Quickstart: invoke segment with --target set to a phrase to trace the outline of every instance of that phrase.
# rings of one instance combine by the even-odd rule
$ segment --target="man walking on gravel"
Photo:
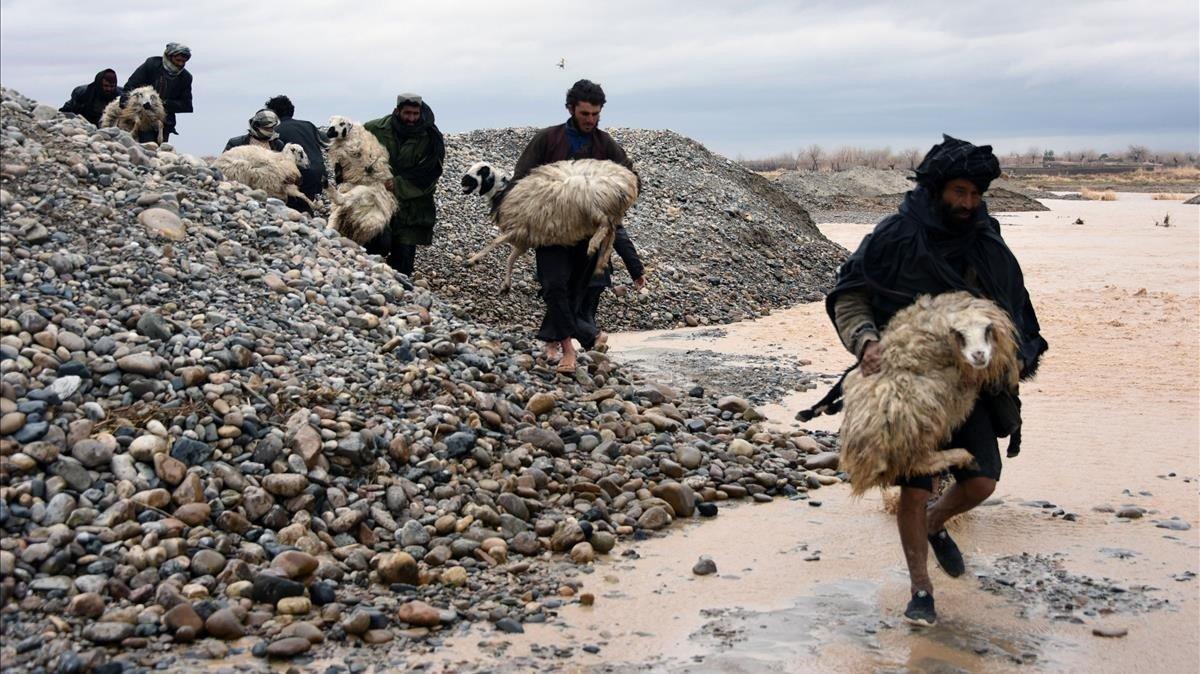
[[[391,114],[364,124],[365,129],[373,134],[388,152],[393,179],[388,184],[398,202],[398,207],[385,231],[365,245],[368,252],[385,256],[389,265],[409,277],[413,276],[417,246],[431,246],[436,218],[435,190],[437,182],[442,174],[446,150],[443,136],[435,123],[434,113],[418,94],[404,93],[397,97],[396,106]]]
[[[560,373],[571,374],[575,372],[577,356],[572,339],[577,339],[585,350],[602,345],[607,337],[594,324],[595,308],[590,306],[589,289],[597,259],[588,255],[586,239],[573,246],[546,246],[535,249],[536,269],[546,310],[537,337],[546,342],[548,359],[562,355],[557,369]],[[565,123],[543,129],[536,134],[522,153],[515,167],[510,187],[539,166],[569,159],[611,160],[633,171],[633,163],[611,136],[598,128],[600,113],[607,100],[601,86],[586,79],[577,81],[567,92],[566,105],[570,117]],[[598,303],[599,292],[594,296]],[[624,232],[618,232],[619,240]]]
[[[922,295],[964,290],[995,301],[1009,313],[1018,329],[1023,379],[1032,376],[1046,346],[1017,261],[1001,236],[999,223],[988,215],[982,195],[1001,171],[990,146],[979,146],[947,136],[930,150],[916,171],[917,187],[907,194],[897,213],[881,221],[840,268],[836,288],[826,297],[826,307],[844,345],[859,359],[859,366],[866,377],[878,372],[881,365],[880,333],[894,314]],[[947,447],[966,448],[976,459],[970,467],[951,470],[956,482],[933,503],[933,476],[910,476],[897,481],[901,488],[898,527],[910,577],[912,597],[904,614],[910,622],[928,625],[936,621],[932,584],[927,567],[927,546],[932,546],[940,567],[953,578],[966,571],[962,554],[944,527],[948,520],[979,505],[993,493],[1002,469],[996,433],[1008,434],[1000,428],[997,397],[983,392],[966,422],[955,431]]]

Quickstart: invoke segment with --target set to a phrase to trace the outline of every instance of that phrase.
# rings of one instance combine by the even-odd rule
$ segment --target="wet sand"
[[[876,494],[854,501],[844,486],[810,492],[819,507],[802,500],[726,508],[713,523],[679,525],[666,537],[636,544],[637,559],[621,558],[622,546],[586,578],[584,590],[596,593],[595,607],[564,606],[555,624],[527,626],[527,634],[510,637],[477,631],[450,640],[442,668],[477,654],[521,670],[532,649],[553,643],[573,650],[560,671],[768,672],[827,671],[1130,671],[1134,669],[1193,672],[1200,658],[1198,580],[1185,574],[1199,572],[1200,374],[1200,208],[1123,193],[1117,202],[1045,201],[1051,212],[1000,215],[1005,237],[1021,261],[1051,349],[1036,380],[1024,386],[1025,430],[1023,454],[1006,462],[994,503],[954,522],[952,528],[968,560],[968,573],[957,580],[933,570],[940,625],[931,629],[910,628],[898,619],[909,589],[893,521]],[[653,369],[655,359],[671,350],[704,349],[736,357],[769,354],[808,361],[807,370],[834,375],[850,363],[818,304],[806,304],[748,323],[712,329],[613,335],[613,354]],[[791,425],[794,412],[819,398],[825,385],[759,408],[776,424]],[[832,239],[852,249],[870,226],[829,224],[821,228]],[[1131,522],[1094,508],[1129,505],[1146,508],[1146,517]],[[715,576],[694,577],[690,569],[700,554],[712,555],[720,570]],[[1175,515],[1192,527],[1186,531],[1166,530],[1154,524]],[[1095,627],[1126,628],[1123,639],[1093,636]],[[823,418],[808,427],[836,430],[837,419]],[[990,593],[979,576],[999,577],[1016,587],[991,582]],[[1169,212],[1173,228],[1154,227]],[[1076,592],[1070,609],[1055,604]],[[599,646],[597,655],[580,651],[582,645]],[[676,370],[663,378],[688,378]],[[1081,595],[1099,587],[1099,598]]]

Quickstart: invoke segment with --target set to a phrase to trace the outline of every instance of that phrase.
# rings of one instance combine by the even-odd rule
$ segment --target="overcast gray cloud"
[[[0,83],[56,105],[103,67],[115,67],[122,81],[148,56],[159,54],[167,40],[191,45],[196,114],[180,116],[178,145],[191,153],[216,154],[228,137],[244,132],[246,120],[271,94],[288,93],[297,104],[298,115],[320,123],[335,113],[363,120],[387,114],[398,91],[419,91],[432,103],[443,131],[554,123],[563,118],[562,95],[573,80],[586,76],[603,84],[609,97],[603,125],[674,129],[728,155],[762,156],[811,144],[929,146],[943,130],[1013,151],[1036,145],[1058,149],[1114,149],[1138,142],[1158,149],[1197,151],[1200,133],[1200,6],[1193,0],[1150,3],[1024,0],[1000,2],[784,2],[510,1],[432,3],[212,1],[151,4],[5,0],[0,3]]]

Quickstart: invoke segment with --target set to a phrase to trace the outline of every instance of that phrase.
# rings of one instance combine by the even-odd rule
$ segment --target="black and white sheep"
[[[508,243],[512,249],[508,257],[501,292],[510,289],[512,271],[515,261],[530,248],[559,245],[570,246],[587,239],[589,255],[597,255],[596,273],[601,273],[611,257],[617,228],[639,194],[637,175],[623,166],[607,160],[582,159],[556,162],[537,167],[508,190],[496,207],[495,202],[507,180],[507,174],[484,162],[473,164],[462,179],[464,193],[475,193],[492,198],[494,221],[500,231],[499,236],[467,261],[472,266],[497,246]]]

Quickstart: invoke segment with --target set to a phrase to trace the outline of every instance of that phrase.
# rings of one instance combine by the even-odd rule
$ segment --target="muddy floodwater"
[[[912,628],[899,620],[909,587],[893,520],[878,493],[855,501],[841,485],[812,491],[808,499],[724,508],[714,522],[676,526],[669,535],[618,549],[589,576],[583,589],[597,595],[594,607],[565,606],[556,620],[511,637],[472,631],[450,640],[441,668],[480,656],[502,670],[522,670],[528,656],[556,647],[568,651],[559,672],[876,672],[1140,671],[1195,672],[1200,655],[1198,474],[1200,470],[1200,272],[1200,208],[1123,193],[1117,202],[1047,201],[1051,212],[999,215],[1004,235],[1021,261],[1051,349],[1036,380],[1024,386],[1025,420],[1024,451],[1006,462],[995,498],[950,526],[967,559],[968,573],[955,580],[933,570],[940,621],[933,629]],[[815,401],[849,361],[818,304],[804,304],[746,324],[613,336],[613,353],[682,386],[717,382],[753,399],[774,424],[792,425],[795,411]],[[871,227],[828,223],[821,228],[831,239],[852,248]],[[701,578],[690,571],[700,554],[713,557],[719,572]],[[821,418],[809,427],[836,431],[838,418]],[[1169,214],[1172,227],[1154,226]]]

